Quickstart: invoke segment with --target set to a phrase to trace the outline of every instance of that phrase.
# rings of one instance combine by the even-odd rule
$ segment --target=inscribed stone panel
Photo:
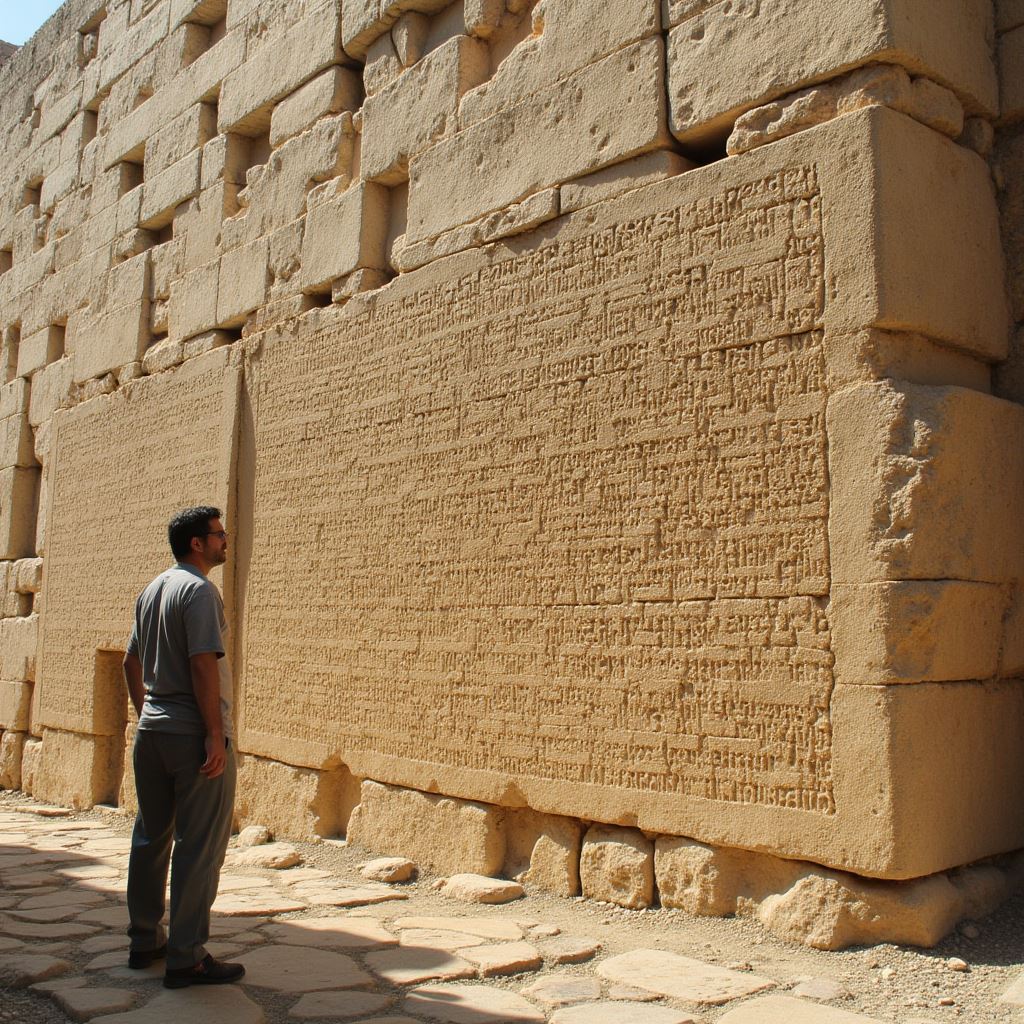
[[[828,821],[835,810],[828,711],[833,674],[824,599],[829,587],[823,335],[825,261],[821,185],[815,161],[774,159],[706,176],[695,173],[571,217],[545,233],[434,265],[325,317],[314,334],[269,339],[250,349],[246,378],[254,419],[253,544],[245,598],[243,748],[312,766],[340,756],[356,774],[442,792],[606,820],[641,815],[647,828],[679,829],[685,807],[722,807]]]
[[[108,735],[124,730],[121,716],[92,698],[107,691],[98,675],[104,664],[97,651],[123,651],[129,634],[135,598],[145,584],[172,561],[166,538],[166,523],[174,511],[187,505],[212,503],[224,509],[229,495],[239,374],[224,350],[191,361],[174,371],[133,382],[108,398],[97,399],[57,415],[51,481],[43,636],[38,681],[38,724],[49,728]]]

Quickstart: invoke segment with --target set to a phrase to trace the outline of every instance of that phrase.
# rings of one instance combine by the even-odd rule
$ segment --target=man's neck
[[[205,577],[207,576],[211,566],[204,560],[194,555],[190,555],[178,560],[180,564],[187,565],[195,569]]]

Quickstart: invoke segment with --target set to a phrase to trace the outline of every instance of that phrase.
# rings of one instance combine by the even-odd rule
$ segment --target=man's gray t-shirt
[[[181,734],[205,735],[206,729],[194,695],[190,658],[196,654],[213,653],[218,654],[221,706],[225,736],[232,736],[231,697],[231,678],[225,654],[227,626],[221,596],[215,585],[190,565],[177,563],[150,583],[136,601],[135,618],[127,650],[141,660],[146,694],[138,728]]]

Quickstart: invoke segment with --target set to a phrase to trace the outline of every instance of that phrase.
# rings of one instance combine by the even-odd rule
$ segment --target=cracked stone
[[[230,893],[218,896],[212,908],[213,913],[229,916],[266,916],[306,909],[306,903],[280,896],[272,893],[255,895],[234,894]]]
[[[342,907],[369,905],[396,900],[404,900],[408,898],[405,893],[397,892],[384,885],[352,886],[340,885],[328,887],[324,886],[295,886],[293,890],[296,895],[308,900],[311,905],[335,906]]]
[[[554,976],[541,979],[528,987],[521,990],[522,993],[545,1005],[555,1007],[599,999],[601,992],[601,985],[596,979],[581,977],[563,977]]]
[[[459,954],[468,961],[477,965],[481,976],[486,977],[506,975],[539,969],[544,961],[535,947],[525,942],[513,942],[511,943],[487,944],[462,949]]]

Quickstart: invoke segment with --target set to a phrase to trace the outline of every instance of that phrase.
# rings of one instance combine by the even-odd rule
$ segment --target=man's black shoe
[[[182,988],[198,984],[223,984],[235,982],[244,976],[246,970],[242,964],[218,961],[208,954],[201,962],[189,968],[169,969],[165,972],[163,984],[165,988]]]
[[[140,970],[150,967],[155,961],[165,958],[167,953],[167,947],[166,944],[154,950],[138,951],[130,951],[128,965],[130,969]]]

